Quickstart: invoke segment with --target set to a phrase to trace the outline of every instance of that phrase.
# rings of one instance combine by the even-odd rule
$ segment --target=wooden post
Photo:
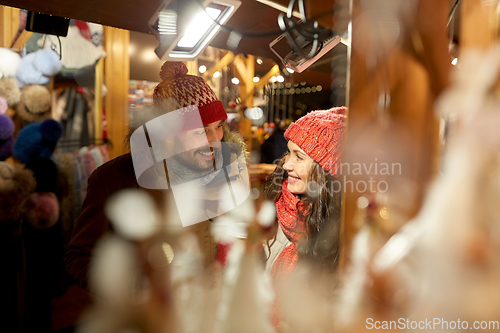
[[[6,6],[0,6],[0,47],[10,48],[17,33],[19,24],[19,19],[20,9]]]
[[[253,78],[255,75],[255,59],[253,55],[248,55],[246,59],[242,54],[235,57],[235,58],[233,63],[240,78],[240,82],[239,86],[240,92],[241,105],[245,106],[249,108],[253,107],[253,103],[255,83],[253,82]],[[251,148],[251,143],[252,135],[251,130],[252,124],[251,120],[247,118],[242,114],[240,114],[241,118],[240,126],[240,130],[246,142],[249,151]]]
[[[104,27],[105,50],[107,54],[104,65],[105,69],[105,82],[107,89],[107,93],[105,97],[105,107],[107,123],[107,135],[110,140],[112,145],[109,149],[109,154],[111,159],[127,152],[125,138],[128,131],[128,91],[130,75],[130,62],[128,50],[130,37],[129,31],[110,27]]]
[[[103,90],[102,90],[104,82],[104,58],[100,58],[95,68],[95,79],[94,86],[95,96],[94,124],[94,137],[96,142],[98,142],[102,139],[103,129],[102,122],[103,124]]]
[[[193,75],[197,76],[198,74],[198,59],[196,59],[192,61],[186,61],[185,63],[188,69],[188,73],[189,75]]]

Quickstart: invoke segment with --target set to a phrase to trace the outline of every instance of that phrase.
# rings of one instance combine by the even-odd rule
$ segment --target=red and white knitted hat
[[[339,167],[339,161],[342,150],[342,146],[345,129],[346,107],[338,107],[327,110],[312,111],[306,115],[291,124],[285,133],[285,138],[292,141],[296,144],[326,171],[334,176]]]
[[[197,106],[204,126],[223,119],[227,119],[227,115],[222,102],[217,97],[215,93],[205,81],[203,78],[191,75],[187,75],[188,70],[185,64],[181,62],[165,62],[162,67],[160,73],[161,82],[156,86],[153,97],[155,107],[168,112],[193,105]]]

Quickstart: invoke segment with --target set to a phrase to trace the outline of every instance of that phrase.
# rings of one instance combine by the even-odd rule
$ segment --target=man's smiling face
[[[211,168],[213,171],[214,167],[214,157],[221,158],[221,142],[223,135],[223,129],[222,127],[225,120],[221,120],[209,124],[203,127],[187,131],[174,138],[173,143],[175,145],[173,150],[182,152],[175,155],[178,161],[195,172],[201,172]]]

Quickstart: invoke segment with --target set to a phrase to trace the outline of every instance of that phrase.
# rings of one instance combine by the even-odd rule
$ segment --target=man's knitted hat
[[[327,110],[313,111],[291,124],[285,133],[285,138],[292,141],[296,144],[326,171],[334,176],[340,166],[338,162],[342,151],[342,145],[345,128],[346,109],[344,106]]]
[[[222,102],[217,97],[215,93],[204,80],[203,78],[191,75],[187,75],[188,70],[185,64],[181,62],[165,62],[160,71],[160,77],[162,80],[155,89],[153,97],[155,108],[159,108],[165,113],[193,105],[197,106],[204,126],[223,119],[228,119]]]

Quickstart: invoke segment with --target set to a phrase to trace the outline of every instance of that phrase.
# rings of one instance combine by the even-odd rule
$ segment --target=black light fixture
[[[155,52],[160,59],[165,60],[185,61],[194,60],[198,55],[208,44],[213,39],[220,28],[234,13],[241,4],[239,0],[205,0],[207,1],[195,0],[190,1],[182,0],[166,0],[160,8],[157,13],[150,21],[150,26],[159,41],[159,45]]]

